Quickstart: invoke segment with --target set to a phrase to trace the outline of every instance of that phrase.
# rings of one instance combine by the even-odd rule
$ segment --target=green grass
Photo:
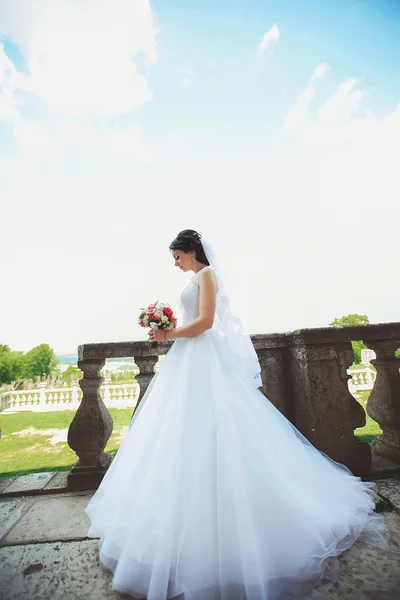
[[[29,411],[23,411],[11,414],[0,413],[0,423],[2,434],[0,441],[0,476],[8,476],[16,474],[25,474],[44,471],[58,471],[69,470],[78,460],[77,455],[70,448],[66,442],[50,443],[53,433],[35,433],[31,435],[18,435],[18,433],[30,428],[38,429],[68,429],[75,413],[69,410],[44,413],[37,413]],[[120,445],[120,434],[122,428],[128,426],[133,412],[133,408],[126,409],[109,409],[114,423],[113,432],[104,451],[112,453],[116,451]]]
[[[354,363],[347,368],[350,370],[361,370],[366,368],[372,370],[372,371],[376,371],[376,369],[372,363],[371,363],[368,365],[356,364]]]
[[[367,413],[366,415],[366,425],[363,427],[355,430],[355,435],[361,439],[362,439],[372,445],[373,440],[379,435],[383,433],[378,423],[373,420]],[[358,393],[358,400],[365,410],[368,398],[370,394],[370,390],[363,390]]]
[[[361,439],[371,444],[377,436],[382,434],[382,431],[378,423],[373,420],[367,413],[366,416],[366,425],[363,427],[355,430],[355,435]],[[364,409],[365,411],[368,398],[370,394],[370,390],[362,390],[357,393],[357,399]],[[350,370],[355,370],[364,368],[364,365],[354,364],[349,367]],[[371,364],[367,367],[376,372],[375,366]]]

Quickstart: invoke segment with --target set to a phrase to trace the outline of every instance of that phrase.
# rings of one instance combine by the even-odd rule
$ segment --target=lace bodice
[[[198,277],[200,272],[197,272],[192,278],[184,289],[181,294],[181,305],[183,321],[183,324],[187,324],[195,319],[199,316],[199,296]]]

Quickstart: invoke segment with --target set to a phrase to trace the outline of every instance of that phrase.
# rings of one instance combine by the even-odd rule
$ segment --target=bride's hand
[[[161,329],[151,329],[149,332],[149,342],[156,342],[165,341],[165,331]]]

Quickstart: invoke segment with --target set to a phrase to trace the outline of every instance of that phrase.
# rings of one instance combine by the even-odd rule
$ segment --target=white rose
[[[158,324],[156,323],[151,323],[150,326],[152,329],[156,329],[158,328]]]
[[[165,315],[163,315],[161,320],[162,320],[163,323],[168,323],[169,320],[167,316]]]

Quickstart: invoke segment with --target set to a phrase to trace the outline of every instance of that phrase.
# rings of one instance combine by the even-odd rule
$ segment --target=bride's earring
[[[196,256],[192,255],[192,262],[195,263],[196,261],[195,257]]]

